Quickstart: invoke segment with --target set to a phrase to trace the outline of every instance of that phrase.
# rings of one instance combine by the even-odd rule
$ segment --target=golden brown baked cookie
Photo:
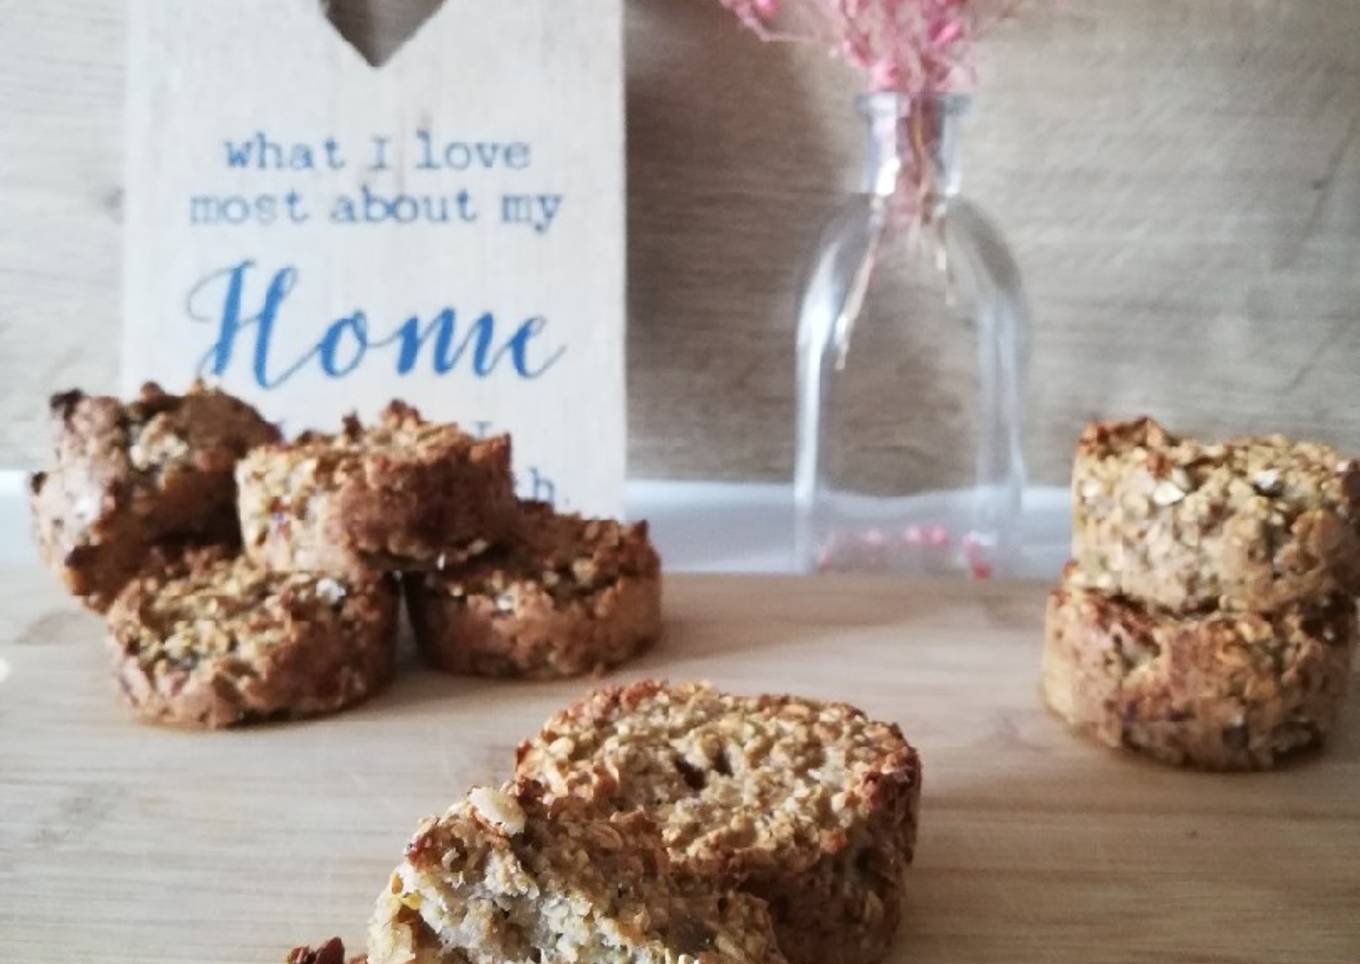
[[[409,612],[421,651],[430,664],[449,672],[537,678],[565,677],[606,669],[628,659],[658,637],[660,630],[660,561],[647,536],[646,522],[632,525],[559,514],[543,503],[525,503],[518,535],[511,543],[446,571],[413,575],[405,581]]]
[[[510,534],[517,516],[510,467],[510,440],[505,435],[478,441],[452,425],[425,422],[414,408],[393,401],[375,425],[364,427],[352,416],[345,419],[342,432],[334,435],[307,433],[293,442],[258,448],[238,466],[239,509],[245,552],[261,564],[275,570],[361,574],[372,569],[401,570],[435,568],[479,553]]]
[[[159,566],[152,565],[126,587],[107,614],[116,676],[128,701],[143,720],[214,729],[262,720],[308,717],[333,712],[367,698],[387,683],[393,664],[398,595],[389,577],[344,578],[268,572],[242,556],[210,548],[187,553]]]
[[[650,681],[600,690],[550,719],[536,737],[517,748],[517,776],[541,782],[555,797],[579,796],[603,811],[641,809],[656,820],[673,863],[690,874],[734,884],[768,901],[783,954],[796,964],[871,964],[886,956],[898,928],[906,871],[913,854],[921,780],[920,759],[895,725],[873,721],[853,707],[786,696],[733,697],[701,684],[673,685]]]
[[[45,561],[60,575],[71,592],[101,612],[142,564],[151,546],[168,542],[238,543],[233,472],[237,460],[254,446],[278,440],[278,431],[245,402],[197,383],[183,396],[170,395],[149,382],[132,402],[74,391],[56,395],[50,400],[55,432],[55,467],[31,476],[30,501],[37,544]]]
[[[1338,593],[1360,592],[1360,464],[1326,445],[1291,441],[1279,436],[1240,439],[1221,444],[1206,444],[1174,436],[1150,418],[1125,423],[1099,422],[1087,427],[1078,445],[1073,474],[1075,584],[1126,595],[1172,610],[1187,612],[1215,608],[1265,611]]]
[[[1288,754],[1321,744],[1348,692],[1356,630],[1355,603],[1347,597],[1333,597],[1313,605],[1289,607],[1270,614],[1218,611],[1200,615],[1181,615],[1158,610],[1107,593],[1064,585],[1050,593],[1043,661],[1043,692],[1050,707],[1073,727],[1107,745],[1132,749],[1169,763],[1219,770],[1268,768]]]
[[[407,847],[406,857],[379,898],[370,929],[368,951],[371,964],[669,964],[782,964],[764,903],[746,895],[720,891],[702,881],[683,879],[673,873],[654,826],[640,813],[594,816],[581,801],[565,800],[545,805],[534,785],[474,789],[439,818],[425,821]]]

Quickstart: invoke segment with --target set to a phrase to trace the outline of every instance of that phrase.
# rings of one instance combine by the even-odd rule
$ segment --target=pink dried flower
[[[764,40],[813,43],[864,71],[870,90],[922,95],[949,91],[972,79],[976,39],[985,26],[1011,13],[1019,0],[784,0],[720,0],[741,22]]]

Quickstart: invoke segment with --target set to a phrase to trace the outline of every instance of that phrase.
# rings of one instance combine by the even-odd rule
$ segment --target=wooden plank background
[[[1360,337],[1360,2],[1342,0],[1069,0],[1004,26],[987,42],[978,108],[969,123],[965,176],[968,192],[1002,224],[1024,269],[1036,317],[1030,452],[1039,481],[1061,481],[1074,435],[1086,417],[1150,411],[1192,431],[1225,432],[1275,429],[1330,438],[1360,451],[1360,408],[1354,405]],[[629,0],[631,472],[638,476],[786,478],[792,458],[793,302],[798,272],[820,223],[855,172],[860,149],[851,78],[815,51],[763,47],[736,29],[715,0]],[[0,0],[0,465],[30,465],[43,459],[43,398],[54,388],[116,386],[124,0]],[[336,0],[335,17],[363,48],[384,52],[438,0]],[[952,404],[933,393],[921,405]]]

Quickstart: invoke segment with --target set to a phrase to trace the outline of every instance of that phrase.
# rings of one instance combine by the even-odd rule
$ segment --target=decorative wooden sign
[[[349,409],[369,417],[395,396],[479,432],[513,432],[521,494],[591,513],[620,513],[624,470],[624,187],[620,0],[447,0],[382,67],[373,67],[337,32],[317,0],[131,0],[127,144],[124,376],[129,389],[150,378],[179,389],[199,374],[253,401],[290,431],[333,427]]]

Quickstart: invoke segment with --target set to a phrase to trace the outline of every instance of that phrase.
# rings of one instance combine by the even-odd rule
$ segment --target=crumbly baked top
[[[1078,446],[1073,475],[1074,508],[1072,554],[1078,566],[1076,581],[1085,586],[1122,593],[1183,613],[1219,608],[1264,611],[1332,595],[1360,591],[1360,462],[1344,458],[1330,446],[1270,436],[1212,444],[1175,437],[1150,418],[1126,423],[1103,422],[1089,425]]]
[[[338,633],[382,618],[374,594],[378,577],[370,583],[302,573],[274,573],[219,548],[189,551],[158,568],[154,566],[124,589],[109,615],[110,626],[123,650],[150,671],[191,670],[201,662],[231,657],[250,662],[297,637],[299,624],[333,625]]]
[[[522,502],[518,537],[514,541],[449,570],[428,575],[428,585],[437,586],[450,597],[486,596],[495,599],[499,609],[515,612],[520,595],[546,593],[558,608],[586,602],[624,577],[656,577],[661,563],[649,540],[647,523],[624,524],[614,520],[582,518],[578,515],[558,514],[545,503]]]
[[[476,788],[439,818],[422,823],[377,907],[368,940],[371,964],[416,960],[457,964],[564,964],[580,960],[603,964],[783,964],[762,902],[741,894],[720,894],[701,882],[674,878],[654,826],[639,813],[594,817],[580,800],[543,801],[535,784],[523,783],[498,789]]]
[[[481,440],[463,432],[456,424],[426,422],[416,408],[395,400],[384,409],[377,422],[365,427],[355,415],[346,416],[338,433],[305,432],[294,441],[261,448],[242,464],[246,472],[274,471],[289,482],[288,489],[297,489],[299,482],[308,482],[327,489],[354,477],[369,482],[389,483],[399,478],[394,473],[405,467],[460,461],[478,462],[484,459],[500,459],[508,441],[504,435]]]
[[[1101,484],[1101,478],[1129,478],[1144,472],[1150,479],[1146,496],[1153,505],[1164,508],[1186,502],[1187,509],[1201,504],[1206,509],[1228,505],[1287,515],[1318,507],[1333,508],[1347,516],[1360,510],[1360,461],[1343,457],[1335,448],[1325,444],[1293,441],[1281,435],[1241,438],[1222,443],[1204,443],[1175,436],[1151,418],[1122,423],[1100,422],[1088,426],[1078,444],[1078,457],[1095,461],[1086,470],[1098,476],[1082,480],[1078,492],[1079,508],[1097,512],[1113,490]]]
[[[850,827],[880,805],[880,797],[920,783],[920,760],[895,725],[875,721],[851,706],[785,696],[742,697],[724,694],[705,684],[670,685],[647,680],[631,686],[602,689],[549,720],[537,737],[520,745],[517,752],[519,777],[539,780],[554,794],[606,799],[616,808],[646,807],[656,819],[671,855],[706,871],[739,866],[742,872],[773,868],[795,874],[841,846]]]
[[[110,396],[89,396],[78,390],[54,395],[50,401],[55,430],[54,452],[59,466],[81,462],[94,475],[115,483],[154,484],[183,471],[230,472],[236,461],[254,446],[277,441],[279,431],[243,401],[197,381],[183,397],[167,393],[154,383],[144,385],[137,398],[127,404]]]

